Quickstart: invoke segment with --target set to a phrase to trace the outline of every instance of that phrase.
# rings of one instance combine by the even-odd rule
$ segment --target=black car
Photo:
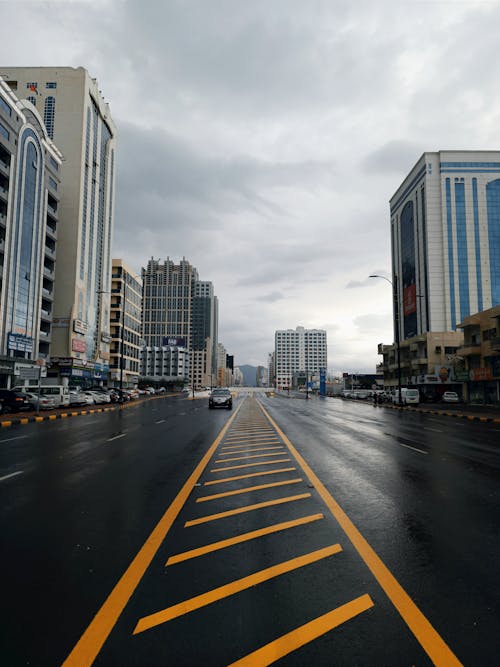
[[[28,396],[25,393],[6,389],[0,389],[0,400],[3,405],[3,411],[13,413],[18,412],[21,410],[27,410],[32,409],[32,406]]]
[[[232,409],[232,396],[230,391],[226,389],[219,388],[212,391],[209,398],[209,409],[221,407],[229,409]]]

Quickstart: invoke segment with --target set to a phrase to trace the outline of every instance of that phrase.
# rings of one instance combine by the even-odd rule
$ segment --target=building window
[[[57,87],[57,83],[55,82],[46,82],[45,86],[47,90],[48,89],[56,89]]]
[[[8,130],[4,125],[0,123],[0,135],[2,135],[5,139],[9,140],[10,138],[10,134]]]
[[[36,98],[33,96],[28,96],[27,99],[33,106],[36,106]]]
[[[38,84],[37,82],[29,82],[25,85],[28,90],[32,90],[34,92],[36,91]]]
[[[9,116],[11,116],[12,112],[12,110],[10,106],[5,101],[1,96],[0,99],[0,109]]]
[[[54,129],[55,107],[55,98],[52,96],[48,96],[45,101],[44,118],[44,123],[46,127],[49,137],[53,140]]]

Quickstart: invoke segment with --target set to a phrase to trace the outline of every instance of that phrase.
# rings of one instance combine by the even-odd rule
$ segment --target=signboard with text
[[[86,349],[86,345],[85,341],[73,338],[72,341],[72,351],[85,353]]]
[[[186,339],[184,338],[170,337],[163,337],[162,347],[163,346],[164,346],[186,347]]]
[[[33,353],[33,339],[29,337],[19,334],[12,333],[8,333],[8,348],[9,350]]]

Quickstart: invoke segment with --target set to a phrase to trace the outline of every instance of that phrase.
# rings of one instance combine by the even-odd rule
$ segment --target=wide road
[[[129,666],[167,665],[321,665],[412,666],[497,665],[500,648],[498,575],[499,531],[499,425],[398,411],[332,399],[297,399],[259,394],[236,397],[233,411],[207,411],[206,400],[164,397],[119,411],[0,430],[0,526],[3,573],[1,649],[2,665]]]

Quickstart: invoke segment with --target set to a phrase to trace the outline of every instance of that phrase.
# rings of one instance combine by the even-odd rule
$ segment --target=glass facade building
[[[424,153],[390,201],[393,281],[398,286],[397,295],[398,312],[394,322],[399,321],[401,341],[431,331],[455,331],[458,323],[473,314],[500,304],[500,151],[441,151],[433,153]]]

